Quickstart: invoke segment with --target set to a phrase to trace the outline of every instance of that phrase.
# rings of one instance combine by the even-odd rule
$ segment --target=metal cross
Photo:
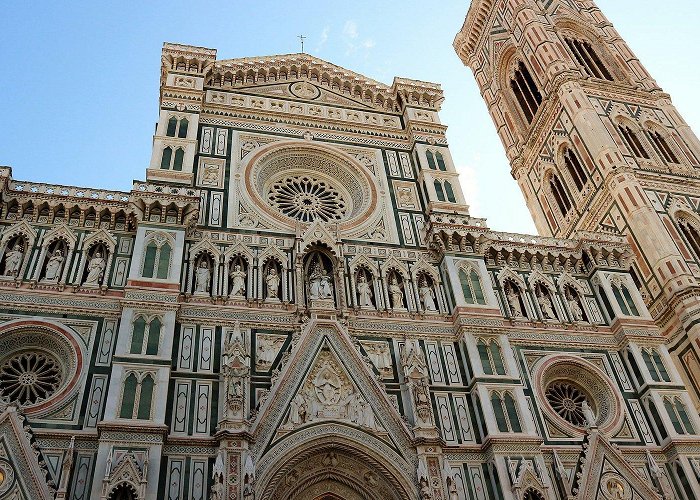
[[[308,37],[306,37],[303,35],[299,35],[298,38],[300,39],[301,43],[301,53],[304,53],[304,40]]]

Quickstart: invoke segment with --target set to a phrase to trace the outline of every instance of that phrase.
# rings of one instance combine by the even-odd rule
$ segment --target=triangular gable
[[[27,221],[22,220],[6,228],[2,233],[2,237],[1,241],[4,243],[8,241],[16,236],[20,235],[24,235],[29,241],[29,246],[32,246],[36,237],[36,232]]]
[[[318,104],[326,104],[336,106],[359,108],[366,110],[375,110],[374,106],[363,101],[346,96],[324,88],[302,78],[295,80],[291,80],[282,84],[267,85],[263,84],[257,85],[253,84],[237,87],[236,90],[249,94],[270,97],[276,97],[290,99]]]
[[[327,245],[336,256],[340,258],[337,234],[337,225],[324,224],[319,220],[315,220],[309,227],[305,229],[301,235],[301,244],[300,253],[303,253],[309,246],[320,243]],[[333,228],[335,235],[330,232],[327,226]]]
[[[597,430],[593,430],[589,436],[588,445],[584,452],[585,457],[578,487],[578,497],[588,499],[614,497],[613,494],[619,494],[621,498],[626,498],[642,500],[661,500],[661,496],[655,490],[622,456]]]
[[[41,455],[30,441],[31,434],[24,431],[24,418],[18,414],[15,407],[7,407],[0,415],[0,459],[5,462],[4,467],[11,467],[12,478],[5,484],[7,490],[0,490],[0,498],[12,498],[13,493],[18,499],[35,500],[53,499],[54,495],[47,483],[47,472],[40,464]]]
[[[283,368],[269,399],[265,401],[253,427],[255,442],[253,450],[258,458],[258,463],[264,463],[260,458],[267,450],[283,439],[288,430],[295,428],[296,424],[289,426],[290,408],[297,394],[309,388],[307,382],[318,376],[326,361],[331,361],[331,368],[337,367],[343,374],[337,378],[346,377],[348,382],[368,406],[374,416],[377,429],[370,429],[368,425],[357,424],[341,415],[336,420],[329,414],[314,422],[341,421],[350,427],[362,429],[366,434],[376,437],[401,456],[415,455],[411,443],[412,435],[406,424],[391,403],[373,371],[368,367],[355,346],[351,343],[349,334],[342,331],[340,325],[334,322],[315,323],[306,329],[302,338],[292,352],[289,360]],[[321,390],[326,389],[330,392],[337,381],[327,372],[330,384],[326,384],[322,377],[316,380]],[[311,409],[307,402],[307,412]]]

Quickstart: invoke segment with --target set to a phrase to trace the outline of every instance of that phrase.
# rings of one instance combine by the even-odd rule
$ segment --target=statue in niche
[[[215,463],[212,474],[213,483],[210,492],[210,500],[225,500],[224,491],[224,464],[223,453],[219,450]]]
[[[49,282],[57,282],[60,278],[61,272],[65,258],[61,249],[62,248],[56,248],[49,259],[46,268],[45,274],[44,281]]]
[[[505,291],[510,311],[512,317],[516,319],[520,319],[525,318],[520,300],[520,294],[519,290],[517,286],[508,281],[506,284]]]
[[[448,475],[446,480],[448,492],[448,500],[459,500],[459,496],[454,476]]]
[[[288,422],[293,425],[301,425],[307,421],[308,414],[308,410],[306,400],[302,394],[298,393],[290,403],[290,413],[288,418]]]
[[[389,294],[391,298],[391,302],[392,308],[397,309],[404,308],[404,304],[403,291],[400,284],[399,284],[395,274],[392,274],[390,279],[388,288]]]
[[[416,425],[427,425],[429,426],[433,424],[432,417],[432,410],[430,400],[429,386],[427,377],[423,377],[415,381],[412,382],[412,394],[416,412]]]
[[[101,251],[97,250],[89,261],[87,271],[88,269],[88,273],[85,282],[86,285],[98,285],[102,278],[106,267],[106,263]]]
[[[370,283],[368,282],[364,271],[360,271],[357,282],[356,286],[359,300],[360,307],[365,308],[373,308],[372,299],[372,292]]]
[[[250,355],[248,354],[245,340],[239,324],[237,323],[232,331],[228,332],[228,339],[224,342],[223,357],[223,365],[224,381],[226,393],[225,399],[226,404],[224,412],[225,418],[233,418],[242,419],[244,406],[245,392],[245,382],[250,373]]]
[[[20,242],[16,242],[13,247],[6,252],[5,261],[5,267],[3,275],[10,277],[16,277],[20,270],[24,255],[23,246]]]
[[[269,269],[267,274],[265,278],[267,287],[267,295],[266,300],[273,301],[278,301],[278,293],[280,282],[280,277],[274,265],[271,265]]]
[[[536,298],[544,319],[547,320],[556,320],[557,318],[553,308],[552,301],[550,297],[549,292],[543,285],[539,284],[536,287]]]
[[[204,258],[200,260],[199,264],[196,269],[195,274],[195,288],[194,293],[199,294],[205,294],[209,292],[210,288],[210,279],[211,275],[209,267],[208,261]]]
[[[332,289],[331,278],[322,263],[319,256],[316,261],[312,265],[309,277],[310,291],[310,299],[314,300],[321,299],[332,299]]]
[[[252,456],[248,455],[246,458],[244,465],[244,479],[243,496],[243,500],[255,500],[255,492],[254,488],[255,484],[255,465]]]
[[[584,318],[583,311],[579,301],[579,296],[577,292],[572,292],[570,288],[567,287],[565,296],[574,322],[583,322]]]
[[[232,282],[231,295],[235,297],[245,297],[245,281],[247,276],[246,272],[242,270],[241,265],[236,264],[230,274],[230,277]]]
[[[424,276],[420,279],[418,292],[420,297],[421,302],[425,311],[432,312],[437,311],[435,303],[435,293],[432,286],[429,285],[427,280]]]

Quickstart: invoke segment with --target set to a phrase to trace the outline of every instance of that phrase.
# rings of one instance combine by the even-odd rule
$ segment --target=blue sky
[[[441,118],[449,126],[448,139],[473,216],[487,217],[492,228],[505,231],[535,232],[488,114],[471,75],[454,53],[451,44],[462,23],[470,2],[461,0],[434,2],[403,0],[336,2],[264,0],[237,0],[227,2],[159,1],[137,2],[51,2],[45,1],[5,3],[0,21],[0,59],[3,65],[0,93],[3,118],[0,122],[0,165],[11,165],[16,179],[125,190],[130,189],[132,179],[142,179],[151,154],[151,140],[158,111],[159,60],[162,42],[169,41],[216,48],[220,59],[298,52],[298,34],[307,35],[306,52],[386,83],[399,76],[442,83],[446,96]],[[657,0],[598,0],[598,4],[674,102],[694,130],[700,133],[700,98],[696,95],[700,74],[695,53],[700,45],[697,0],[674,0],[672,8],[661,8]]]

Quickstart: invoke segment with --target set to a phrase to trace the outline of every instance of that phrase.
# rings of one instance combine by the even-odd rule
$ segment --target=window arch
[[[542,96],[530,73],[522,61],[519,61],[510,82],[511,89],[529,125],[532,122],[542,102]]]
[[[661,134],[658,130],[654,130],[648,129],[646,133],[652,144],[665,163],[672,163],[676,164],[680,163],[678,157],[668,142],[665,136]]]
[[[184,158],[184,151],[182,148],[178,148],[175,152],[173,164],[173,170],[178,171],[182,171]]]
[[[623,283],[619,282],[617,283],[611,283],[611,287],[616,300],[617,301],[623,315],[630,316],[640,316],[639,312],[628,288]]]
[[[435,158],[432,152],[428,150],[427,152],[426,150],[426,156],[429,168],[432,170],[436,170],[437,169],[436,165]]]
[[[459,277],[465,301],[468,303],[473,304],[485,305],[486,302],[481,282],[478,273],[475,269],[471,268],[466,269],[462,268],[459,273]]]
[[[434,187],[436,194],[437,197],[439,201],[445,201],[445,195],[442,184],[439,180],[435,180],[434,183]]]
[[[545,500],[544,496],[541,492],[536,489],[532,487],[529,487],[525,492],[523,498],[523,500]]]
[[[593,48],[590,42],[586,40],[582,40],[571,37],[565,37],[565,41],[573,55],[575,59],[584,70],[592,77],[609,81],[613,81],[613,77]]]
[[[456,199],[452,186],[450,182],[446,180],[445,182],[444,180],[444,185],[446,196],[448,201],[452,203],[456,203]]]
[[[177,118],[173,116],[168,121],[167,125],[166,136],[171,137],[175,137],[177,129],[178,122]]]
[[[186,138],[188,130],[189,123],[187,119],[186,118],[182,118],[179,123],[178,138]]]
[[[437,163],[438,169],[441,171],[446,171],[446,165],[442,153],[438,152],[435,153],[435,158]]]
[[[510,432],[519,433],[523,431],[520,423],[515,400],[510,392],[506,392],[502,395],[494,391],[491,396],[491,401],[494,411],[498,428],[500,432]]]
[[[642,357],[649,371],[652,378],[655,382],[671,382],[670,377],[660,356],[657,350],[651,349],[650,350],[642,349]]]
[[[122,396],[122,401],[120,409],[119,417],[125,419],[129,419],[150,420],[153,394],[155,386],[154,374],[148,373],[141,375],[131,371],[126,377],[124,381]]]
[[[170,167],[172,156],[172,149],[170,146],[166,146],[163,150],[160,168],[163,169],[169,169]]]
[[[493,339],[489,340],[483,338],[478,340],[477,347],[482,365],[483,370],[486,375],[505,375],[506,373],[502,357],[500,346],[497,340]]]
[[[572,204],[566,191],[559,177],[555,174],[551,174],[549,181],[549,188],[559,210],[562,215],[566,215],[572,209]]]
[[[564,164],[572,179],[578,191],[582,191],[588,180],[588,177],[584,168],[578,156],[569,148],[565,148],[563,155]]]
[[[160,342],[160,337],[162,326],[162,322],[158,317],[149,320],[140,315],[133,323],[131,344],[130,347],[130,354],[136,354],[157,355]]]
[[[141,383],[139,403],[136,418],[140,420],[150,420],[151,408],[153,392],[155,383],[152,376],[149,374],[144,377]]]
[[[144,260],[142,270],[142,276],[146,278],[167,279],[169,272],[171,252],[171,245],[165,240],[159,244],[154,238],[146,246],[144,254]]]
[[[654,402],[649,397],[645,402],[646,406],[648,410],[654,425],[658,433],[658,438],[662,441],[666,439],[668,435],[657,408]]]
[[[696,257],[696,258],[700,258],[700,230],[698,230],[697,225],[686,217],[683,216],[677,217],[677,221],[680,231],[690,246]]]
[[[664,405],[676,433],[681,435],[688,434],[693,434],[694,430],[684,403],[682,402],[680,398],[673,396],[675,397],[664,397]]]
[[[133,417],[137,389],[138,387],[138,380],[135,374],[131,372],[124,381],[122,396],[122,403],[120,413],[120,418],[125,418],[129,419]]]
[[[619,132],[622,138],[623,138],[629,149],[636,157],[649,160],[650,156],[635,131],[629,126],[623,123],[619,123],[617,126]]]
[[[183,118],[179,119],[174,116],[169,118],[167,123],[166,136],[171,137],[186,138],[188,130],[189,123],[187,118]]]

